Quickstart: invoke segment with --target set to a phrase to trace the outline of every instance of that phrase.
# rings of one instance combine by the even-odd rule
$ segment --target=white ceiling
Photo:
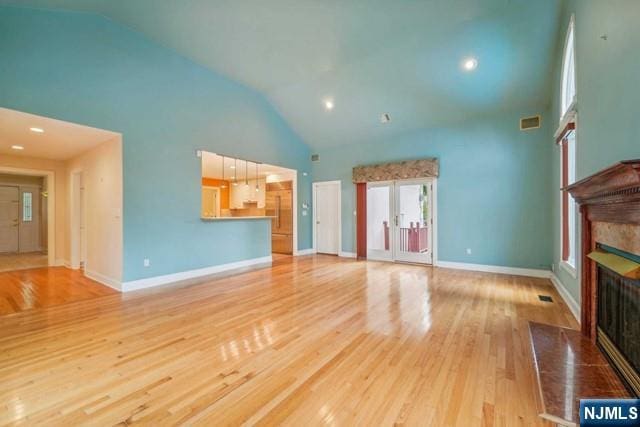
[[[256,163],[238,159],[238,160],[228,157],[224,157],[224,180],[233,180],[235,176],[238,181],[244,181],[246,176],[250,179],[255,179],[256,175]],[[202,176],[208,178],[223,179],[223,156],[204,151],[202,153]],[[292,179],[296,172],[295,170],[285,168],[267,164],[259,163],[257,169],[258,176],[261,178],[277,177],[277,180],[287,180]]]
[[[58,160],[66,160],[74,157],[106,141],[121,136],[117,133],[66,122],[3,108],[0,108],[0,154],[13,155]],[[35,133],[29,129],[33,127],[43,129],[44,133]],[[24,150],[17,150],[10,148],[14,145],[23,146]]]

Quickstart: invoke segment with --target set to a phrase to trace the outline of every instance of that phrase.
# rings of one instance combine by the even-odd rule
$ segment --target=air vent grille
[[[319,161],[319,155],[317,154],[312,154],[311,159],[311,161]]]
[[[520,130],[528,130],[537,129],[541,127],[541,117],[542,116],[538,115],[536,116],[528,117],[520,119]]]

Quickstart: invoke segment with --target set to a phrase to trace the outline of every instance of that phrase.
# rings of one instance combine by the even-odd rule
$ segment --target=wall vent
[[[319,161],[319,155],[317,154],[312,154],[311,159],[311,161]]]
[[[520,121],[520,130],[528,130],[537,129],[541,127],[541,117],[542,116],[538,115],[536,116],[521,118]]]

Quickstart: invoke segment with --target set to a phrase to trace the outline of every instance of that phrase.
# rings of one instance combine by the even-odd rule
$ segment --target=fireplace
[[[631,392],[640,396],[640,169],[640,159],[621,162],[565,188],[580,206],[581,220],[581,332],[596,343],[609,360]]]
[[[597,262],[597,317],[596,342],[623,380],[628,389],[636,395],[640,395],[640,279],[626,277],[619,267],[626,264],[631,268],[636,261],[640,262],[640,258],[632,254],[598,245],[598,252],[607,254],[617,265],[605,265],[607,261]]]

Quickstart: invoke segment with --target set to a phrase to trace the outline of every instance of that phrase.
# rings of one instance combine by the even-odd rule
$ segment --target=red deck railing
[[[420,253],[428,250],[428,238],[427,227],[411,222],[409,228],[401,227],[400,230],[400,250],[404,252],[409,252]],[[388,222],[384,221],[383,223],[384,231],[384,238],[385,250],[389,250],[390,244],[390,240],[389,235],[390,235]]]

